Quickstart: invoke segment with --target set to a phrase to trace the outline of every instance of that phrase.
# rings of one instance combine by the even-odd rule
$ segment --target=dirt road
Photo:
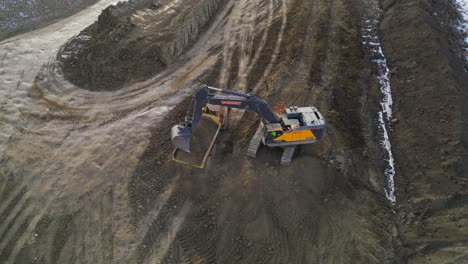
[[[0,42],[2,53],[0,91],[2,117],[0,121],[0,262],[5,263],[398,263],[405,261],[424,264],[433,246],[420,250],[408,234],[421,225],[409,226],[402,218],[414,212],[404,201],[410,190],[396,188],[404,207],[394,206],[388,199],[388,153],[381,147],[382,128],[376,120],[382,110],[380,73],[363,33],[371,18],[384,19],[383,29],[389,22],[387,13],[399,5],[368,0],[182,0],[153,2],[134,7],[123,4],[105,11],[93,25],[101,10],[114,2],[104,0],[87,9],[53,25]],[[260,95],[269,102],[317,106],[328,121],[328,131],[321,143],[303,148],[290,167],[279,166],[280,150],[261,149],[256,160],[246,158],[246,149],[258,123],[258,117],[252,114],[233,111],[228,130],[221,134],[214,154],[205,170],[193,169],[171,161],[170,127],[183,119],[192,91],[202,83]],[[406,130],[396,125],[395,133],[387,126],[396,155],[396,168],[402,171],[401,184],[406,184],[411,173],[399,158],[413,145],[400,143]],[[390,31],[382,40],[383,47],[389,46],[390,70],[403,61],[394,52]],[[465,241],[458,239],[457,257],[462,260]],[[401,118],[404,101],[397,99],[397,118]],[[442,254],[435,261],[451,259]],[[460,74],[460,83],[466,82],[466,76]],[[377,37],[379,24],[376,20],[374,26]],[[397,96],[403,90],[396,83]]]
[[[22,32],[27,31],[45,26],[64,18],[77,12],[97,2],[97,0],[41,0],[37,1],[3,1],[0,4],[0,40],[10,37]]]

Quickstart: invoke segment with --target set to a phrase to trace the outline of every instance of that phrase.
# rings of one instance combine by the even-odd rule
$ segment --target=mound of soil
[[[468,259],[467,250],[468,228],[463,219],[468,208],[468,190],[467,129],[468,107],[466,103],[468,99],[468,77],[464,69],[462,38],[454,26],[459,15],[451,2],[414,0],[408,1],[394,1],[386,0],[385,5],[385,18],[381,26],[384,46],[391,67],[393,92],[395,100],[394,109],[396,116],[394,128],[397,162],[397,189],[398,221],[405,262],[416,263],[463,263]]]
[[[227,0],[167,1],[156,2],[147,0],[137,2],[120,3],[116,6],[109,7],[103,11],[97,22],[86,29],[64,46],[62,50],[57,57],[61,63],[65,77],[73,83],[85,89],[100,91],[109,91],[116,90],[132,82],[145,80],[160,72],[168,66],[192,44],[217,12]]]

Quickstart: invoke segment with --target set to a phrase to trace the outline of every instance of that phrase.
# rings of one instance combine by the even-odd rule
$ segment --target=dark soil
[[[375,64],[367,47],[362,44],[362,23],[375,8],[375,0],[184,0],[163,2],[141,1],[106,9],[96,23],[68,42],[57,56],[65,77],[76,85],[69,85],[55,70],[55,61],[43,67],[44,75],[36,90],[25,95],[39,106],[30,114],[26,106],[17,124],[21,129],[10,138],[0,162],[0,263],[345,263],[467,263],[468,255],[468,189],[467,76],[462,56],[461,36],[454,28],[458,14],[450,3],[431,0],[383,0],[382,43],[391,71],[395,117],[390,131],[397,169],[396,181],[397,201],[395,206],[386,199],[385,154],[380,145],[381,133],[376,123],[381,97]],[[190,91],[205,83],[213,86],[229,84],[228,89],[258,94],[272,105],[282,102],[288,105],[317,106],[327,121],[326,136],[318,143],[301,147],[290,166],[280,166],[281,149],[262,147],[256,159],[247,158],[246,151],[260,118],[252,113],[231,110],[227,130],[221,131],[206,169],[201,170],[172,161],[171,127],[183,121],[191,98]],[[211,139],[204,130],[197,130],[193,142],[201,153]],[[67,120],[49,117],[72,114],[81,117]]]
[[[465,251],[457,251],[456,248],[467,247],[468,228],[462,219],[466,218],[468,187],[467,133],[466,128],[467,115],[468,77],[464,69],[462,54],[461,37],[454,27],[458,13],[450,2],[411,0],[413,1],[384,1],[385,17],[381,27],[383,34],[383,43],[392,72],[392,84],[395,101],[394,108],[397,120],[394,125],[398,173],[397,180],[397,217],[404,261],[412,263],[465,263],[467,256]],[[449,257],[445,251],[453,252]]]

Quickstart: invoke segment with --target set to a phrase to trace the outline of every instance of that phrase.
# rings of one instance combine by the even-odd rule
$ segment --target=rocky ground
[[[52,58],[40,57],[42,68],[20,68],[13,49],[32,41],[20,38],[0,43],[6,50],[2,63],[3,75],[8,77],[0,86],[6,96],[1,109],[7,114],[1,120],[3,153],[0,162],[0,261],[6,263],[391,263],[465,263],[467,259],[467,208],[466,100],[468,80],[462,55],[462,35],[455,30],[458,14],[452,4],[423,0],[400,1],[394,0],[253,0],[165,0],[159,1],[135,1],[105,9],[96,22],[51,52]],[[216,149],[206,169],[200,170],[171,161],[173,147],[170,141],[170,127],[183,120],[193,90],[203,83],[260,95],[272,104],[314,105],[320,109],[329,124],[322,142],[301,149],[290,167],[279,166],[280,150],[262,148],[255,160],[246,157],[246,149],[258,123],[258,116],[233,110],[228,128],[218,137]],[[381,94],[377,68],[362,36],[363,28],[371,17],[381,18],[380,29],[381,40],[391,73],[395,114],[390,135],[396,161],[396,205],[387,200],[386,155],[380,144],[382,132],[377,125]],[[31,33],[39,39],[47,39],[52,33],[46,29]],[[26,97],[21,101],[15,99],[19,91]],[[17,74],[28,83],[16,82]],[[38,51],[31,47],[26,56]]]

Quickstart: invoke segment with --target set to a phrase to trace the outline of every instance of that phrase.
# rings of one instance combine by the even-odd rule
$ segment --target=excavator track
[[[256,155],[259,148],[262,140],[263,130],[262,124],[259,124],[259,125],[253,137],[250,142],[247,153],[247,157],[248,156],[252,158],[256,158]]]
[[[297,146],[289,146],[284,148],[283,154],[281,160],[281,165],[290,165],[290,164],[295,153],[296,147]]]

